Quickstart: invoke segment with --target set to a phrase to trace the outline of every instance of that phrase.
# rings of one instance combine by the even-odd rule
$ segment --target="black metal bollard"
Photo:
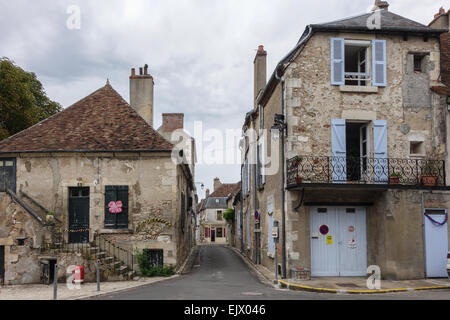
[[[100,291],[100,259],[97,259],[97,291]]]
[[[58,266],[59,265],[55,264],[54,273],[54,281],[53,290],[54,288],[53,293],[53,300],[57,300],[57,291],[58,275]]]

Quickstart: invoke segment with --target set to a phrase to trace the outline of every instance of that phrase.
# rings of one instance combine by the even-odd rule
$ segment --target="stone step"
[[[106,252],[99,252],[97,253],[96,254],[97,257],[103,256],[106,256]]]
[[[107,261],[113,261],[114,259],[114,257],[106,257],[102,259],[106,262]]]
[[[128,268],[128,266],[120,266],[122,267],[118,267],[120,268],[118,269],[120,273],[121,273],[127,270]]]

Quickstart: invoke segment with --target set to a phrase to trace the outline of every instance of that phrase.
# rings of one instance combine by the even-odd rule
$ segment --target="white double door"
[[[313,277],[336,276],[366,276],[367,272],[367,250],[366,227],[366,208],[344,207],[323,207],[321,208],[311,208],[310,214],[311,226],[311,273]]]

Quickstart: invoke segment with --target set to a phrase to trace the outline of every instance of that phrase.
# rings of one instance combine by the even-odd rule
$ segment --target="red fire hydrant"
[[[73,272],[74,274],[73,276],[74,282],[78,284],[82,284],[84,281],[84,267],[80,265],[77,265],[74,270]]]

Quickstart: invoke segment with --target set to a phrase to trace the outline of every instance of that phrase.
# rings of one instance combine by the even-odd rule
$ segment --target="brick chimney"
[[[205,191],[206,195],[205,199],[206,197],[207,199],[210,195],[210,190],[208,189],[206,189],[206,193]]]
[[[267,53],[264,49],[264,45],[259,45],[254,61],[254,104],[256,108],[256,99],[260,91],[263,90],[266,85],[267,69]]]
[[[153,117],[154,95],[154,83],[153,78],[148,72],[148,65],[139,68],[139,75],[136,75],[135,67],[131,69],[130,84],[130,104],[149,125],[153,126]]]
[[[444,8],[442,6],[439,10],[439,12],[434,15],[434,17],[435,19],[442,15],[446,13]]]
[[[372,11],[378,10],[384,10],[388,11],[389,4],[388,1],[376,0],[373,8]]]
[[[222,185],[222,184],[219,178],[217,176],[214,180],[214,192],[218,190],[218,187],[219,189]]]
[[[178,129],[183,129],[184,127],[184,114],[182,113],[166,113],[162,114],[162,125],[160,129],[162,132],[167,133],[171,133]]]

